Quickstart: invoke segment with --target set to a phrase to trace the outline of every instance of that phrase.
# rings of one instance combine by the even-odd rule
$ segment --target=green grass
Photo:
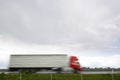
[[[112,75],[110,74],[82,74],[82,80],[112,80]],[[22,77],[22,79],[21,80],[51,80],[51,74],[24,74],[23,72]],[[52,74],[52,80],[81,80],[81,74]],[[21,74],[0,74],[0,80],[20,80],[20,75]],[[120,80],[120,74],[113,74],[114,80]]]

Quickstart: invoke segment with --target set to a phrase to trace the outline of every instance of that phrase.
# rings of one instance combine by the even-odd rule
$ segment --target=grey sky
[[[91,42],[95,44],[102,45],[98,43],[103,43],[110,42],[107,44],[111,44],[111,41],[117,40],[116,39],[116,36],[114,40],[110,38],[114,38],[116,35],[118,39],[118,34],[120,30],[120,28],[116,25],[119,24],[117,21],[114,21],[114,17],[115,18],[119,17],[119,10],[115,10],[118,5],[114,3],[118,3],[118,0],[114,1],[114,2],[110,3],[110,1],[92,0],[93,1],[85,0],[77,0],[73,1],[71,0],[67,1],[59,0],[61,1],[51,0],[38,0],[32,1],[34,0],[16,1],[11,1],[6,0],[2,1],[0,17],[0,24],[1,24],[0,28],[0,32],[2,35],[7,34],[5,35],[10,35],[20,40],[32,43],[43,44],[57,44],[61,43],[66,44],[83,44],[91,44]]]
[[[120,43],[120,22],[119,24],[120,18],[120,9],[119,11],[120,5],[119,6],[120,2],[119,0],[10,0],[12,1],[6,0],[0,0],[0,41],[1,45],[0,47],[1,49],[5,48],[5,47],[11,51],[21,50],[16,49],[17,43],[22,48],[27,49],[29,50],[33,48],[33,47],[29,48],[28,45],[26,48],[26,44],[34,46],[35,49],[37,45],[37,49],[43,49],[42,46],[47,46],[51,49],[50,47],[57,46],[58,48],[67,50],[69,52],[75,52],[82,53],[78,51],[83,51],[90,50],[92,51],[97,50],[101,51],[108,50],[115,51],[117,48],[117,55],[119,52],[118,48],[119,50],[120,45],[116,45]],[[103,53],[98,52],[102,55]],[[109,54],[107,53],[103,52],[105,53],[103,54]],[[38,47],[38,45],[41,46],[41,47]],[[116,54],[114,53],[109,53],[112,54]],[[21,46],[24,45],[24,47]],[[12,44],[12,49],[11,47]],[[58,50],[57,48],[56,51]]]

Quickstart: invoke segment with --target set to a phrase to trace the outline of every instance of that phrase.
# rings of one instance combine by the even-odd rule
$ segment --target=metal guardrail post
[[[112,74],[111,72],[112,78],[112,80],[114,80],[114,78],[113,74],[114,70],[112,68]]]
[[[20,80],[22,80],[22,73],[20,71]]]
[[[81,80],[83,79],[82,76],[82,72],[81,75]]]
[[[52,74],[49,76],[51,76],[51,80],[52,80],[53,76],[52,78]]]

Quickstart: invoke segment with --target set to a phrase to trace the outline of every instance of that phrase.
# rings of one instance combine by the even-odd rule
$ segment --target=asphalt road
[[[120,71],[84,71],[80,73],[84,74],[116,74],[120,73]]]
[[[78,74],[120,74],[120,71],[83,71]],[[37,72],[37,74],[56,74],[56,72],[52,71],[46,71],[42,72]],[[4,72],[5,74],[14,73],[20,73],[18,72],[6,72],[8,71]],[[73,72],[62,72],[60,73],[67,74],[65,73],[70,74]],[[4,73],[2,72],[0,72],[0,73]]]

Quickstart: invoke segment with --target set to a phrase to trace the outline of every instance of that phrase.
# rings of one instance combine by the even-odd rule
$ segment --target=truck
[[[11,71],[19,71],[19,72],[23,71],[34,72],[49,71],[53,71],[58,73],[65,72],[70,72],[77,73],[81,71],[82,71],[82,69],[80,65],[77,57],[75,56],[69,56],[68,58],[67,54],[13,54],[10,56],[10,60],[9,69]]]

